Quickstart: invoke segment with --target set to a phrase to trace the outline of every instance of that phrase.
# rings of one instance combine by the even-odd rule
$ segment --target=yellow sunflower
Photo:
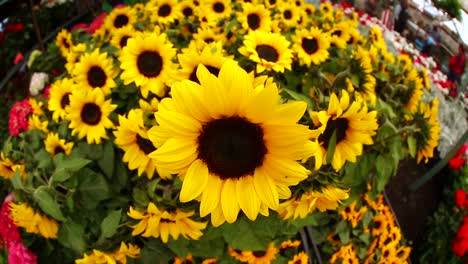
[[[231,1],[227,0],[204,0],[206,1],[202,1],[203,5],[202,10],[207,13],[206,14],[209,20],[216,21],[229,17],[231,13]]]
[[[195,221],[190,218],[195,212],[184,212],[178,209],[171,213],[167,211],[158,209],[154,203],[150,202],[147,207],[146,212],[141,212],[130,207],[128,214],[129,217],[140,221],[135,225],[130,227],[133,228],[132,236],[140,235],[144,237],[151,237],[160,238],[164,243],[168,243],[169,235],[176,241],[181,234],[186,239],[198,240],[203,234],[201,230],[205,229],[208,223]]]
[[[47,137],[44,142],[46,151],[53,157],[60,153],[64,153],[66,155],[70,155],[72,149],[74,144],[73,142],[66,142],[65,139],[60,139],[58,134],[52,132],[47,135]]]
[[[301,245],[301,241],[299,240],[292,241],[290,240],[286,240],[288,241],[283,241],[280,246],[279,249],[281,250],[285,250],[291,248],[296,248],[300,246]]]
[[[307,264],[309,263],[309,259],[308,255],[304,252],[300,252],[293,257],[294,258],[290,260],[289,259],[288,264]]]
[[[32,130],[38,130],[43,132],[47,134],[48,132],[48,120],[41,120],[40,116],[36,115],[37,114],[33,114],[28,117],[28,121],[29,129]]]
[[[106,29],[110,32],[116,31],[115,30],[126,26],[130,26],[137,22],[137,15],[135,9],[129,6],[122,6],[124,7],[115,8],[105,17],[103,30],[104,29]]]
[[[316,169],[320,168],[322,164],[327,164],[328,162],[326,158],[331,140],[335,143],[335,148],[331,160],[331,164],[336,171],[339,171],[346,161],[356,162],[356,156],[362,155],[363,144],[369,145],[373,144],[372,136],[375,135],[378,127],[376,111],[369,111],[365,102],[358,98],[351,102],[348,93],[344,89],[340,100],[337,96],[334,92],[330,97],[328,109],[321,112],[311,111],[310,115],[314,124],[318,128],[311,133],[312,138],[318,138],[314,142],[317,146],[319,152],[315,157],[315,165]]]
[[[136,35],[134,28],[131,26],[125,26],[113,32],[110,43],[121,50],[127,45],[128,40]]]
[[[333,28],[332,29],[328,31],[328,33],[330,37],[330,44],[340,49],[345,49],[347,46],[348,42],[350,38],[350,34],[348,33],[348,29],[350,26],[349,24],[345,22],[340,22],[342,23],[335,24]]]
[[[74,89],[75,84],[74,84],[73,80],[68,78],[63,78],[65,79],[58,80],[53,83],[51,87],[49,100],[48,103],[48,109],[53,113],[52,116],[54,121],[59,122],[60,120],[65,118],[66,114],[66,108],[70,102],[70,96]]]
[[[197,15],[198,10],[191,0],[184,0],[179,3],[179,5],[180,11],[185,19],[190,19]]]
[[[149,9],[152,11],[151,21],[157,24],[162,25],[168,25],[172,23],[177,19],[183,16],[179,8],[178,1],[176,0],[159,0],[157,1],[153,1],[154,4],[152,8]]]
[[[189,46],[195,45],[191,43],[195,43],[196,48],[200,51],[207,45],[217,42],[221,40],[223,36],[214,31],[214,29],[210,27],[203,27],[203,26],[199,28],[198,29],[197,33],[193,34],[193,40],[190,44]]]
[[[271,10],[275,9],[275,8],[281,4],[282,0],[264,0],[264,5],[270,9]]]
[[[315,6],[313,5],[315,4],[309,3],[303,3],[302,8],[302,9],[308,17],[313,16],[315,14],[316,10]]]
[[[373,217],[373,223],[372,234],[373,236],[377,236],[387,232],[388,221],[386,216],[381,214],[379,214]]]
[[[278,209],[279,199],[286,199],[290,194],[288,186],[295,185],[307,177],[309,171],[295,161],[302,159],[311,147],[307,143],[308,127],[296,123],[301,117],[307,105],[302,101],[278,106],[279,97],[278,89],[273,82],[267,81],[265,85],[253,86],[253,79],[235,62],[229,59],[222,66],[218,77],[214,76],[201,64],[196,73],[201,85],[188,80],[175,83],[171,88],[172,98],[165,98],[161,103],[155,116],[159,125],[152,128],[148,134],[150,139],[158,149],[150,155],[160,167],[171,173],[180,173],[183,181],[180,197],[180,202],[187,202],[201,197],[200,214],[203,217],[211,213],[212,224],[217,226],[226,221],[233,223],[241,209],[251,221],[256,219],[258,213],[268,215],[268,208]]]
[[[11,202],[9,203],[10,209],[10,216],[14,223],[19,227],[25,228],[26,232],[36,234],[38,234],[47,239],[56,239],[58,231],[58,224],[55,220],[36,212],[28,205],[24,203],[18,204]]]
[[[66,30],[67,29],[62,29],[58,34],[56,37],[56,41],[55,42],[57,46],[60,50],[63,57],[66,58],[67,56],[71,51],[73,47],[73,43],[71,37],[71,33]]]
[[[7,157],[5,157],[4,153],[0,151],[0,177],[2,177],[5,179],[11,179],[14,175],[16,171],[18,171],[22,177],[23,180],[25,180],[26,176],[24,165],[17,164],[15,163]]]
[[[417,140],[416,148],[417,152],[417,162],[420,163],[424,158],[424,162],[427,163],[429,159],[433,157],[434,153],[434,149],[437,147],[440,135],[440,125],[438,119],[438,112],[439,102],[436,97],[430,105],[423,103],[420,104],[419,110],[414,116],[412,122],[417,125],[419,129],[415,136]]]
[[[313,27],[309,30],[303,29],[297,32],[295,38],[295,42],[293,48],[296,53],[301,65],[305,65],[310,66],[312,62],[313,64],[318,65],[327,60],[329,56],[328,47],[329,49],[330,43],[327,34],[324,34],[319,28]]]
[[[72,129],[72,135],[77,135],[79,139],[86,137],[88,144],[97,143],[95,144],[100,144],[102,139],[107,139],[108,137],[106,131],[107,128],[112,128],[113,124],[108,115],[118,107],[115,105],[111,104],[111,100],[105,101],[104,93],[100,89],[95,89],[90,91],[81,91],[72,93],[69,98],[70,102],[68,114],[66,115],[66,119],[70,121],[69,128]]]
[[[277,21],[281,21],[283,25],[287,28],[295,27],[300,19],[301,18],[299,10],[301,10],[297,7],[296,7],[294,3],[284,2],[278,7],[278,12],[275,17]]]
[[[75,260],[75,264],[84,264],[107,263],[127,263],[127,257],[136,259],[140,257],[141,249],[137,246],[129,243],[128,245],[123,242],[121,242],[120,248],[119,248],[113,252],[103,252],[99,250],[93,249],[92,253],[88,255],[88,254],[84,253],[84,257],[80,259]]]
[[[200,53],[195,46],[196,45],[191,45],[180,54],[178,56],[178,60],[182,69],[178,71],[177,80],[190,80],[197,83],[200,83],[198,79],[196,74],[197,68],[199,64],[203,64],[209,71],[212,75],[218,76],[220,69],[222,65],[229,57],[224,57],[224,52],[221,41],[207,45]]]
[[[239,250],[233,249],[233,248],[229,246],[228,249],[228,254],[235,259],[244,263],[246,263],[248,261],[249,257],[246,253],[246,252]]]
[[[418,71],[413,68],[405,72],[407,73],[403,82],[406,88],[402,88],[398,90],[397,94],[401,99],[402,103],[407,110],[414,113],[418,110],[418,106],[424,93],[423,86],[423,80],[419,76]]]
[[[266,250],[256,251],[245,251],[244,254],[246,256],[247,262],[249,264],[266,264],[270,263],[274,260],[276,259],[276,255],[279,251],[275,246],[273,242],[271,242]]]
[[[90,53],[86,53],[81,56],[79,61],[76,65],[73,72],[74,79],[77,85],[80,89],[91,90],[97,88],[101,89],[105,94],[110,93],[112,88],[116,87],[116,84],[114,80],[118,73],[113,64],[113,60],[107,57],[107,52],[102,53],[97,49]]]
[[[158,110],[159,100],[157,97],[153,96],[149,96],[146,100],[144,99],[140,99],[139,102],[139,107],[145,112],[155,112]]]
[[[257,63],[257,72],[262,72],[266,70],[278,72],[284,72],[285,69],[291,69],[292,59],[292,52],[289,48],[290,42],[285,37],[278,33],[270,33],[259,31],[251,31],[244,39],[243,46],[239,48],[239,52],[253,61]]]
[[[122,72],[120,77],[126,85],[134,82],[140,89],[142,95],[145,99],[150,91],[159,96],[164,96],[165,92],[165,84],[170,81],[174,67],[171,60],[175,56],[176,52],[172,45],[167,39],[165,34],[144,34],[128,40],[127,46],[123,48],[120,58]]]
[[[123,161],[127,163],[130,170],[138,169],[138,174],[140,177],[143,172],[146,172],[146,176],[151,180],[156,169],[154,162],[147,155],[156,149],[148,138],[143,118],[144,112],[140,109],[133,109],[128,113],[128,117],[123,116],[119,116],[119,125],[116,131],[114,131],[115,139],[114,143],[124,151]],[[166,174],[159,171],[159,175],[164,179],[170,178],[170,174]]]
[[[432,89],[431,88],[430,82],[428,74],[426,67],[422,67],[418,73],[419,73],[419,77],[423,80],[423,86],[428,90]]]
[[[71,48],[71,51],[67,54],[66,58],[66,62],[65,67],[68,73],[72,73],[75,67],[78,62],[80,57],[86,50],[86,45],[82,43],[79,43]]]
[[[263,5],[255,5],[250,3],[246,3],[242,5],[243,10],[238,17],[239,21],[242,25],[243,28],[249,30],[253,30],[270,31],[271,27],[270,11]]]
[[[369,39],[370,39],[372,44],[379,48],[387,49],[386,48],[386,46],[385,41],[382,35],[382,33],[379,27],[377,26],[373,26],[369,31]]]

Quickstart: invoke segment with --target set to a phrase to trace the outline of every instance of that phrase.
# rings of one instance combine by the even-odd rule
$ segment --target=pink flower
[[[15,103],[10,110],[9,115],[9,131],[11,135],[15,137],[17,136],[22,132],[28,130],[29,126],[28,121],[28,115],[32,112],[32,108],[30,104],[28,98],[23,100]]]
[[[8,250],[8,263],[11,264],[36,264],[37,262],[37,256],[31,251],[27,248],[21,243],[13,243]]]
[[[18,228],[11,219],[10,216],[10,212],[9,201],[11,200],[9,194],[5,200],[1,207],[0,212],[0,236],[1,240],[5,242],[7,249],[9,248],[11,244],[20,243],[21,243],[22,240]]]

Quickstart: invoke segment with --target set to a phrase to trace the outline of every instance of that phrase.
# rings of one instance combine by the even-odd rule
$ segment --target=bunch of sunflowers
[[[158,0],[117,7],[110,11],[92,33],[85,30],[61,31],[46,53],[36,58],[35,64],[45,65],[43,60],[52,58],[62,71],[43,94],[27,100],[27,106],[15,120],[24,119],[29,124],[5,143],[0,166],[0,175],[10,181],[15,192],[13,222],[28,232],[34,222],[24,221],[23,216],[46,219],[30,239],[29,246],[42,258],[53,256],[49,263],[113,263],[142,262],[181,263],[190,261],[198,263],[288,263],[307,263],[308,257],[293,239],[304,226],[315,223],[328,211],[333,211],[352,193],[361,193],[370,180],[378,194],[398,168],[398,161],[409,155],[420,161],[431,159],[438,140],[437,100],[429,97],[423,102],[424,89],[431,89],[425,69],[414,68],[410,57],[389,52],[379,28],[359,27],[359,17],[354,11],[336,8],[327,2],[317,6],[299,1]]]

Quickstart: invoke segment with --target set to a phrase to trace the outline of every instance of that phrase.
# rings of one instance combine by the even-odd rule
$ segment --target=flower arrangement
[[[343,10],[325,2],[317,6],[299,1],[234,2],[223,0],[190,1],[163,0],[145,2],[127,0],[127,5],[114,8],[96,22],[91,33],[86,25],[71,32],[64,28],[44,53],[38,55],[31,64],[31,70],[48,74],[51,87],[19,104],[10,111],[11,136],[4,146],[0,163],[0,175],[11,184],[16,198],[9,203],[11,219],[28,235],[28,244],[39,259],[47,258],[50,263],[115,263],[140,262],[181,263],[188,261],[199,263],[307,263],[308,256],[295,237],[304,226],[317,223],[328,212],[336,210],[342,201],[365,192],[369,181],[373,186],[372,195],[378,195],[397,169],[400,160],[408,156],[425,163],[432,157],[439,138],[438,99],[428,93],[430,87],[424,67],[416,68],[409,56],[389,52],[379,27],[360,27],[358,15],[351,9]],[[368,234],[368,242],[377,241],[380,236]],[[402,248],[396,238],[392,253]],[[371,220],[382,211],[366,213]],[[52,75],[52,69],[60,71],[59,75]]]

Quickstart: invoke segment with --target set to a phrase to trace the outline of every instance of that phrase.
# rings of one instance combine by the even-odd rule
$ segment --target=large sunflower
[[[203,64],[213,75],[218,76],[220,69],[222,65],[228,58],[223,56],[224,54],[221,42],[218,42],[207,45],[200,53],[194,45],[190,45],[188,49],[185,49],[183,53],[178,55],[178,59],[180,64],[182,68],[178,73],[178,79],[183,80],[187,79],[197,83],[199,83],[196,73],[198,64]]]
[[[71,37],[71,33],[66,30],[67,29],[62,29],[58,34],[56,37],[56,41],[55,42],[57,46],[60,50],[63,57],[66,58],[68,54],[71,50],[73,46],[73,43]]]
[[[169,235],[176,241],[181,234],[186,239],[191,239],[198,240],[203,234],[201,230],[206,229],[207,223],[203,222],[196,222],[190,218],[195,212],[184,212],[178,209],[174,212],[169,212],[165,210],[160,210],[154,203],[150,202],[147,207],[146,212],[141,212],[130,207],[128,214],[129,217],[140,221],[135,225],[130,227],[133,228],[132,236],[140,235],[144,237],[153,237],[157,238],[160,237],[163,242],[167,243],[169,239]]]
[[[165,83],[170,81],[173,68],[172,58],[175,56],[176,52],[171,43],[166,38],[166,34],[144,34],[128,40],[127,45],[123,49],[120,57],[122,73],[121,78],[125,85],[134,82],[139,87],[142,95],[146,98],[150,91],[159,96],[163,96],[165,92]]]
[[[69,97],[73,91],[75,86],[73,80],[68,78],[63,78],[65,79],[58,80],[53,83],[51,87],[49,100],[48,103],[48,109],[53,113],[52,116],[54,121],[58,122],[62,119],[64,119],[66,115],[66,107],[70,104],[70,99]]]
[[[319,29],[313,26],[310,30],[303,29],[299,31],[298,29],[295,38],[294,49],[301,64],[304,65],[310,66],[311,63],[318,65],[328,59],[329,54],[328,50],[330,43],[328,39],[328,35],[324,33]]]
[[[289,48],[290,42],[285,37],[278,33],[270,33],[259,31],[252,31],[244,38],[243,47],[239,48],[239,52],[243,55],[248,57],[251,60],[257,63],[257,72],[262,72],[265,70],[280,72],[284,72],[285,69],[291,69],[292,59],[292,52]]]
[[[152,13],[151,20],[160,25],[168,25],[173,22],[178,18],[182,16],[177,0],[158,0],[157,2],[155,1],[149,3],[155,3],[152,8],[151,7]]]
[[[114,8],[105,18],[104,25],[103,29],[107,29],[110,33],[117,29],[127,26],[132,25],[136,22],[137,22],[137,16],[136,12],[134,8],[127,6],[123,6],[125,7]]]
[[[259,212],[267,216],[268,208],[277,209],[280,198],[287,198],[290,194],[288,186],[295,185],[307,177],[309,171],[295,161],[303,158],[310,145],[307,140],[308,128],[296,123],[301,117],[307,106],[303,101],[284,105],[278,105],[279,98],[277,86],[268,80],[265,85],[253,86],[253,79],[232,60],[228,60],[221,68],[218,78],[213,75],[202,65],[198,66],[197,75],[201,85],[187,80],[173,84],[171,89],[172,97],[163,100],[155,116],[159,125],[152,128],[148,134],[150,139],[158,149],[149,156],[155,160],[156,165],[173,173],[180,173],[183,181],[180,197],[181,203],[201,198],[200,215],[203,217],[210,213],[213,225],[218,226],[226,220],[230,223],[236,221],[239,211],[243,211],[249,219],[255,220]]]
[[[255,5],[250,3],[246,3],[242,5],[243,11],[238,17],[239,21],[242,25],[243,28],[249,30],[253,30],[270,31],[271,27],[270,11],[263,5]]]
[[[90,91],[82,91],[71,93],[69,100],[70,100],[69,111],[66,117],[70,122],[69,127],[72,131],[72,135],[77,135],[79,139],[86,137],[89,144],[95,143],[100,144],[102,138],[107,139],[108,137],[106,132],[106,128],[112,128],[113,124],[109,118],[109,114],[116,109],[116,105],[111,104],[111,100],[105,101],[104,93],[100,89],[95,89]]]
[[[133,170],[138,169],[138,174],[140,177],[143,172],[146,172],[146,176],[150,179],[152,179],[154,172],[156,168],[154,162],[147,155],[156,149],[148,138],[147,135],[147,131],[144,125],[144,121],[143,117],[144,113],[141,109],[132,109],[128,114],[127,118],[123,116],[119,116],[119,125],[114,133],[115,137],[115,144],[124,151],[123,161],[129,164],[128,165],[129,169]],[[161,178],[167,178],[171,175],[160,173]]]
[[[54,133],[49,133],[46,138],[44,143],[46,151],[53,157],[60,153],[64,153],[66,155],[70,155],[72,149],[74,144],[73,142],[66,142],[65,139],[60,139],[58,134]]]
[[[350,97],[346,91],[342,89],[342,96],[340,100],[335,93],[331,93],[328,109],[320,112],[312,111],[310,115],[314,124],[318,129],[314,130],[311,136],[318,139],[314,142],[318,148],[318,155],[315,156],[315,165],[316,169],[320,168],[322,164],[327,164],[327,154],[330,142],[336,142],[334,152],[331,161],[333,168],[337,171],[343,166],[346,161],[356,162],[356,156],[362,155],[363,144],[369,145],[373,143],[372,136],[375,135],[378,127],[376,110],[369,112],[366,103],[357,97],[354,102],[350,103]]]
[[[108,58],[106,52],[102,53],[97,49],[90,53],[86,53],[81,56],[79,61],[76,65],[73,72],[74,79],[79,87],[82,89],[91,90],[96,88],[100,88],[106,94],[110,93],[112,88],[117,87],[114,78],[118,73],[113,64],[113,60]]]

